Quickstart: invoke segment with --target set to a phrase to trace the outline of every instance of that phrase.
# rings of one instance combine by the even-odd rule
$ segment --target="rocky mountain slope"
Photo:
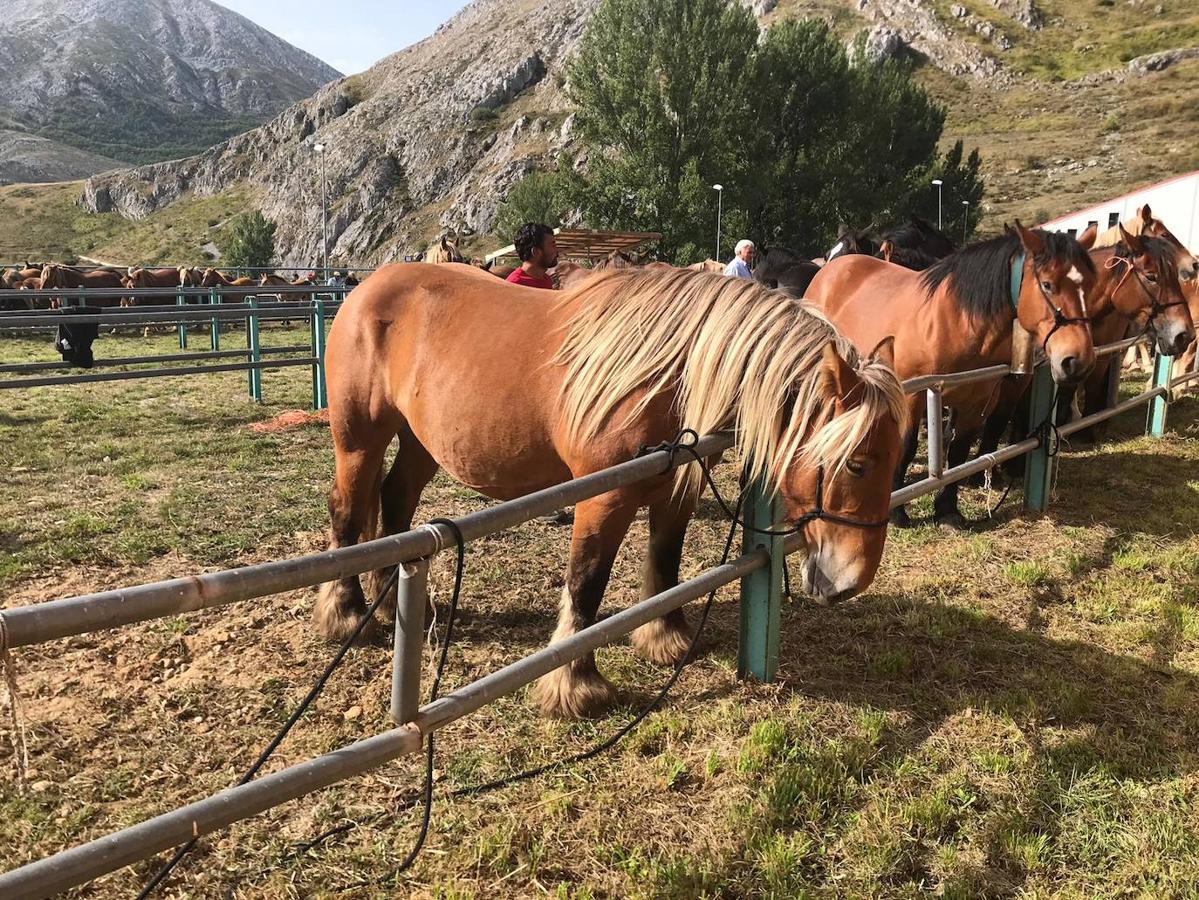
[[[0,0],[0,16],[7,38],[0,42],[0,126],[46,138],[91,154],[137,162],[181,156],[204,149],[223,138],[255,126],[339,76],[335,70],[242,17],[208,0]],[[83,156],[65,162],[86,165]],[[52,167],[41,175],[54,176]]]
[[[277,223],[281,262],[306,265],[320,256],[320,160],[309,147],[322,141],[329,183],[332,257],[359,264],[397,258],[444,229],[485,235],[508,188],[528,170],[550,161],[572,141],[563,88],[563,67],[598,0],[477,0],[427,40],[387,58],[366,73],[332,83],[263,126],[188,159],[100,175],[87,183],[83,199],[86,208],[139,220],[184,197],[207,197],[238,189]],[[1199,45],[1199,11],[1179,0],[1084,5],[1062,0],[964,0],[952,4],[923,0],[755,0],[751,5],[765,27],[785,16],[825,17],[848,40],[866,30],[868,52],[911,55],[924,62],[920,77],[950,109],[946,140],[960,138],[984,151],[990,190],[989,224],[1017,214],[1030,220],[1115,194],[1150,178],[1199,166],[1199,61],[1182,52],[1148,64],[1143,57]],[[947,198],[951,224],[955,200]]]
[[[0,185],[14,183],[76,180],[97,172],[115,168],[123,164],[119,161],[25,132],[10,130],[0,130]]]

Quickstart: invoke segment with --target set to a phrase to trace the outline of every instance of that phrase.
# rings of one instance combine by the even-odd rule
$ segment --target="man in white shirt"
[[[735,247],[735,257],[725,268],[723,274],[729,277],[737,277],[749,279],[753,277],[749,267],[755,249],[753,242],[747,239],[741,239]]]

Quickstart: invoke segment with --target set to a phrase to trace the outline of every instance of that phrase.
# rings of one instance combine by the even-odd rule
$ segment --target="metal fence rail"
[[[42,897],[78,884],[419,749],[426,734],[720,586],[742,581],[742,608],[755,603],[766,612],[749,635],[743,626],[739,657],[756,650],[766,667],[746,664],[738,668],[770,680],[774,670],[760,648],[778,644],[778,580],[758,577],[803,546],[802,536],[793,534],[751,547],[740,556],[479,679],[417,710],[399,698],[415,696],[421,667],[402,655],[420,643],[397,639],[393,678],[393,699],[402,726],[99,839],[0,875],[0,897]],[[456,544],[451,528],[434,525],[349,547],[306,556],[6,610],[3,614],[12,648],[254,598],[429,557]],[[941,454],[940,388],[1009,374],[1005,365],[974,372],[914,379],[904,385],[910,392],[929,391],[929,477],[891,494],[894,507],[1019,455],[1031,455],[1025,484],[1027,509],[1048,502],[1047,473],[1051,476],[1054,457],[1048,442],[1036,436],[945,471]],[[456,521],[468,542],[688,462],[662,451],[467,515]],[[1064,436],[1143,405],[1149,405],[1147,434],[1161,435],[1171,390],[1199,377],[1198,371],[1170,379],[1170,358],[1158,356],[1149,390],[1057,430]],[[744,512],[747,522],[774,523],[778,506],[759,489],[750,493]],[[705,435],[695,449],[701,456],[710,457],[734,445],[730,434]],[[1054,395],[1047,367],[1041,365],[1033,379],[1033,424],[1043,407],[1036,399],[1047,388],[1050,401]],[[424,604],[423,580],[408,585],[412,602]],[[1117,353],[1135,341],[1099,348],[1105,353]],[[765,590],[774,597],[752,596]]]
[[[326,329],[329,319],[335,316],[349,289],[290,285],[261,287],[110,289],[52,289],[44,291],[0,291],[0,295],[15,294],[58,298],[62,301],[127,298],[150,301],[147,305],[103,308],[95,312],[81,312],[68,304],[59,309],[9,310],[0,312],[0,331],[14,333],[54,329],[61,325],[95,325],[99,328],[166,326],[177,328],[180,350],[188,349],[189,328],[207,331],[210,349],[202,352],[137,356],[97,361],[99,367],[131,367],[157,363],[195,362],[239,358],[244,361],[190,366],[164,366],[103,373],[43,375],[47,370],[71,368],[62,362],[44,361],[0,365],[0,374],[22,377],[0,378],[0,390],[242,371],[247,373],[248,391],[253,400],[262,401],[262,371],[307,366],[312,372],[312,404],[314,411],[326,407],[325,370]],[[262,347],[260,326],[265,322],[307,319],[311,338],[307,347]],[[245,322],[246,346],[244,350],[221,349],[222,326]],[[267,360],[263,356],[302,353],[307,350],[307,355]],[[174,297],[174,305],[155,302]],[[199,297],[203,302],[188,303],[188,297]],[[271,302],[259,302],[259,297],[271,297]]]

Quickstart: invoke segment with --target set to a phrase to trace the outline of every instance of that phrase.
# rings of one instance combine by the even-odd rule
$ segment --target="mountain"
[[[31,134],[104,159],[91,161],[83,155],[63,159],[62,174],[49,165],[37,180],[92,173],[116,161],[145,162],[188,155],[261,123],[340,75],[336,70],[233,12],[207,0],[0,0],[0,17],[7,37],[0,42],[0,128]],[[0,172],[11,157],[0,156]]]
[[[122,162],[26,132],[0,129],[0,185],[27,182],[51,182],[76,180],[97,172],[122,166]]]
[[[476,0],[422,43],[392,55],[365,73],[331,83],[255,130],[231,138],[192,158],[103,174],[87,181],[82,201],[89,210],[142,220],[171,203],[238,192],[280,225],[276,237],[282,263],[306,265],[320,256],[321,162],[309,148],[314,141],[324,144],[330,212],[331,256],[355,265],[395,259],[445,229],[484,236],[507,189],[528,171],[551,162],[571,144],[571,119],[563,92],[564,65],[599,0]],[[1078,3],[1042,0],[757,0],[750,4],[764,27],[791,15],[824,17],[848,43],[865,30],[869,52],[906,55],[918,61],[921,80],[949,109],[945,141],[960,138],[983,153],[989,190],[985,228],[1014,217],[1044,219],[1164,175],[1199,167],[1199,60],[1186,50],[1199,44],[1199,8],[1180,0]],[[956,220],[955,198],[946,198],[949,227]]]

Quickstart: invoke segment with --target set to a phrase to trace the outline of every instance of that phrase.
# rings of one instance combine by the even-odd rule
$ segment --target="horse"
[[[966,247],[920,273],[864,255],[842,255],[828,262],[814,279],[805,298],[825,314],[858,347],[871,346],[885,335],[895,335],[896,374],[902,379],[931,374],[950,373],[1010,362],[1013,319],[1034,335],[1047,356],[1055,382],[1078,383],[1090,370],[1095,360],[1085,298],[1094,290],[1097,273],[1083,246],[1072,237],[1024,228],[1018,221],[1001,236]],[[997,397],[998,384],[987,382],[946,389],[942,398],[953,414],[953,429],[946,453],[949,467],[963,463]],[[914,455],[925,403],[921,393],[907,397],[909,427],[905,437],[903,457],[895,473],[894,488],[901,488]],[[933,505],[936,522],[955,527],[963,526],[955,483],[940,490]],[[897,507],[891,521],[902,527],[911,523],[905,508]]]
[[[820,266],[796,253],[783,247],[774,247],[763,251],[762,258],[753,271],[754,279],[767,287],[780,290],[797,299],[802,298],[812,280],[820,270]]]
[[[784,520],[795,523],[810,554],[802,570],[805,589],[828,603],[854,595],[872,582],[885,542],[890,474],[898,457],[904,398],[890,366],[890,342],[882,342],[869,357],[859,355],[823,318],[752,281],[683,270],[609,269],[548,303],[543,290],[507,284],[471,267],[408,264],[383,267],[358,289],[331,326],[326,365],[336,475],[329,497],[332,548],[409,529],[422,491],[440,467],[465,486],[503,501],[634,458],[642,447],[675,436],[684,425],[702,433],[735,427],[737,448],[752,478],[763,477],[778,496]],[[639,508],[649,506],[649,555],[643,573],[642,596],[648,597],[677,584],[684,535],[702,487],[702,474],[694,465],[578,502],[555,640],[594,623],[618,550]],[[535,690],[543,713],[562,716],[588,715],[608,705],[613,692],[590,655],[541,678]],[[348,636],[367,613],[362,585],[354,575],[323,586],[313,613],[317,629],[332,640]],[[659,665],[680,661],[692,642],[685,615],[679,609],[633,632],[632,644]],[[382,468],[389,443],[398,438],[397,458],[384,478]],[[377,590],[384,572],[369,577]]]
[[[205,269],[200,279],[199,286],[203,287],[226,286],[248,286],[257,285],[258,281],[252,277],[246,276],[231,279],[218,269],[210,267]],[[236,302],[241,302],[241,298],[236,298]]]
[[[437,243],[431,246],[426,252],[424,262],[437,264],[454,262],[461,263],[466,262],[465,258],[459,250],[456,241],[450,241],[446,235],[442,235]]]
[[[1140,237],[1124,231],[1122,244],[1089,251],[1101,274],[1091,312],[1093,338],[1097,346],[1114,342],[1135,334],[1150,334],[1160,353],[1178,357],[1194,339],[1194,323],[1176,266],[1176,249],[1163,238]],[[1113,398],[1108,397],[1110,367],[1121,364],[1117,355],[1104,357],[1081,384],[1060,388],[1054,421],[1060,425],[1068,421],[1078,390],[1082,391],[1079,413],[1089,415],[1105,408]],[[980,448],[985,453],[997,448],[1001,434],[1010,425],[1011,440],[1018,441],[1027,436],[1028,405],[1020,403],[1027,379],[1005,388],[1001,401],[984,428]],[[1094,441],[1103,425],[1075,433],[1079,441]],[[1008,472],[1021,472],[1021,464],[1013,460]]]
[[[872,229],[854,232],[842,225],[837,244],[829,252],[826,259],[849,254],[869,255],[917,271],[925,270],[957,250],[953,241],[939,229],[921,217],[913,216],[905,223],[894,226],[879,235],[874,234]]]
[[[1137,236],[1147,236],[1161,238],[1175,247],[1180,280],[1185,285],[1199,280],[1199,261],[1168,228],[1162,221],[1154,216],[1151,207],[1147,204],[1137,208],[1134,216],[1124,223],[1117,223],[1099,235],[1095,245],[1098,248],[1114,246],[1121,242],[1121,229]],[[1147,350],[1142,344],[1128,350],[1125,362],[1130,365],[1140,364],[1147,369],[1152,362]]]
[[[96,288],[119,288],[123,287],[120,273],[113,269],[105,268],[83,271],[59,264],[47,263],[42,269],[38,287],[43,290],[58,288],[62,289],[73,288],[91,289]],[[122,298],[89,298],[89,304],[102,308],[123,305]],[[50,300],[51,309],[58,307],[62,301],[62,297],[55,297]]]
[[[722,274],[725,266],[718,261],[710,258],[703,261],[686,266],[685,268],[689,270]]]

